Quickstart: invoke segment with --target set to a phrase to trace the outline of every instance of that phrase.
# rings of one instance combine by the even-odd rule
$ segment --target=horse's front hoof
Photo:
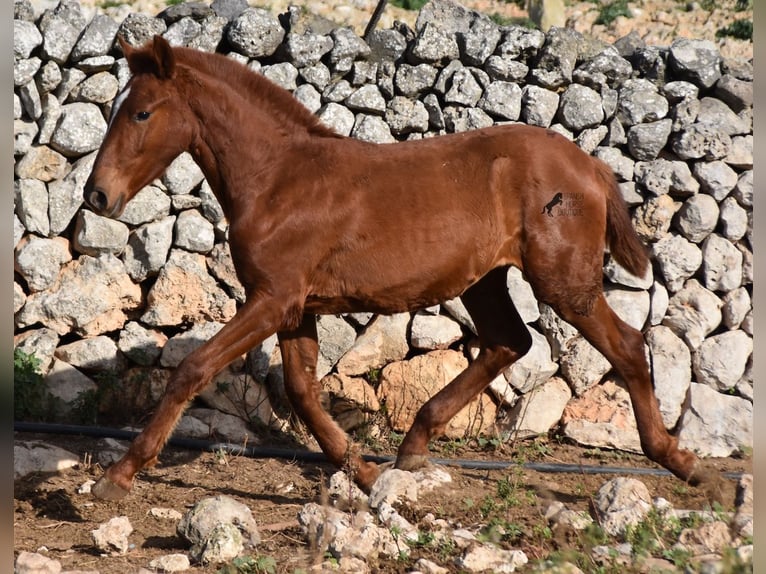
[[[122,487],[113,482],[105,475],[104,475],[92,486],[91,491],[98,499],[109,501],[118,501],[123,499],[129,494],[130,490]]]

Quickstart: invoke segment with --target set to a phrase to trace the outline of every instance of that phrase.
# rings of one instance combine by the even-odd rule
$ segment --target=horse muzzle
[[[93,211],[99,215],[112,218],[120,215],[123,212],[124,202],[121,196],[110,206],[109,196],[103,188],[94,185],[89,182],[85,187],[83,194],[83,198],[85,202]]]

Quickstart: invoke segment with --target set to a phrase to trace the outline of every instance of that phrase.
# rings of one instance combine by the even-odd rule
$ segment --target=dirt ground
[[[14,551],[39,551],[61,562],[63,570],[97,571],[101,574],[132,574],[158,556],[185,552],[188,544],[175,533],[177,520],[158,518],[149,513],[152,508],[174,509],[183,513],[204,497],[226,494],[249,506],[258,524],[263,541],[251,555],[273,558],[277,572],[292,573],[304,571],[324,558],[322,552],[308,547],[295,516],[305,503],[324,500],[323,491],[335,469],[329,465],[196,452],[167,447],[157,467],[142,472],[131,494],[122,502],[103,502],[76,491],[85,481],[100,477],[101,468],[85,463],[94,452],[96,439],[17,433],[16,440],[40,439],[58,445],[80,455],[83,464],[53,475],[34,475],[15,481]],[[408,519],[416,524],[429,512],[465,529],[500,521],[506,529],[500,541],[502,547],[524,550],[532,564],[556,551],[581,550],[582,539],[569,533],[546,530],[542,514],[550,499],[561,500],[569,509],[589,511],[591,498],[602,484],[615,475],[571,473],[542,473],[514,467],[500,471],[470,470],[448,466],[453,481],[451,485],[420,501],[405,512]],[[653,466],[641,456],[566,445],[555,440],[541,439],[518,444],[513,450],[506,446],[488,452],[473,444],[434,443],[433,456],[454,459],[485,459],[524,462],[568,463],[636,468]],[[690,487],[671,477],[642,475],[637,477],[646,484],[653,496],[663,496],[677,509],[710,509],[711,502],[701,490]],[[94,548],[90,532],[111,517],[127,515],[135,531],[129,537],[132,546],[124,556],[103,556]],[[458,572],[442,548],[426,545],[412,549],[409,560],[378,560],[371,564],[375,572],[408,572],[418,557],[425,557]],[[713,464],[722,471],[752,473],[752,459],[716,459]],[[498,505],[497,484],[511,484],[517,504]],[[736,481],[727,478],[724,487],[723,510],[733,508]],[[193,566],[187,573],[215,573],[221,566]],[[508,536],[509,525],[513,525],[516,534]]]

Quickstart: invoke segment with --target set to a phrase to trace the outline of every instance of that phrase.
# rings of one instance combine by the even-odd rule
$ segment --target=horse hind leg
[[[355,482],[363,489],[368,491],[379,475],[379,469],[375,463],[364,461],[345,433],[321,406],[319,394],[320,388],[316,375],[318,348],[316,321],[315,316],[306,314],[298,328],[292,331],[278,333],[283,363],[285,390],[291,405],[298,416],[306,425],[331,463],[350,472]]]
[[[641,332],[622,321],[609,306],[602,292],[595,296],[590,313],[577,312],[563,301],[550,302],[564,320],[570,323],[597,349],[606,357],[625,382],[629,393],[637,424],[642,450],[649,459],[662,466],[684,481],[696,486],[707,479],[696,455],[690,451],[679,449],[678,440],[667,431],[660,412],[644,351],[644,339]]]
[[[433,438],[443,434],[447,424],[457,413],[489,385],[492,380],[506,368],[527,353],[532,343],[531,335],[510,298],[506,285],[507,267],[493,270],[465,292],[461,297],[476,326],[481,345],[479,355],[465,370],[421,407],[398,452],[396,468],[413,470],[426,465],[428,458],[428,442]]]

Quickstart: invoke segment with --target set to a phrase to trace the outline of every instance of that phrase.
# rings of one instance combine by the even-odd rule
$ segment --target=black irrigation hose
[[[455,466],[466,469],[481,470],[501,470],[512,467],[519,467],[524,469],[546,473],[615,474],[649,475],[656,476],[673,476],[670,472],[661,468],[625,467],[555,463],[538,463],[534,462],[520,463],[509,461],[490,461],[459,459],[431,458],[432,463],[445,466]],[[283,448],[239,445],[207,440],[170,437],[168,445],[193,450],[213,452],[225,452],[233,455],[254,458],[274,458],[310,462],[328,462],[324,453]],[[131,440],[136,436],[139,432],[105,427],[44,423],[14,422],[14,431],[21,432],[87,436],[92,437]],[[364,460],[379,463],[393,462],[395,457],[389,456],[363,455]],[[743,472],[726,472],[721,474],[726,478],[738,480],[742,476]]]

